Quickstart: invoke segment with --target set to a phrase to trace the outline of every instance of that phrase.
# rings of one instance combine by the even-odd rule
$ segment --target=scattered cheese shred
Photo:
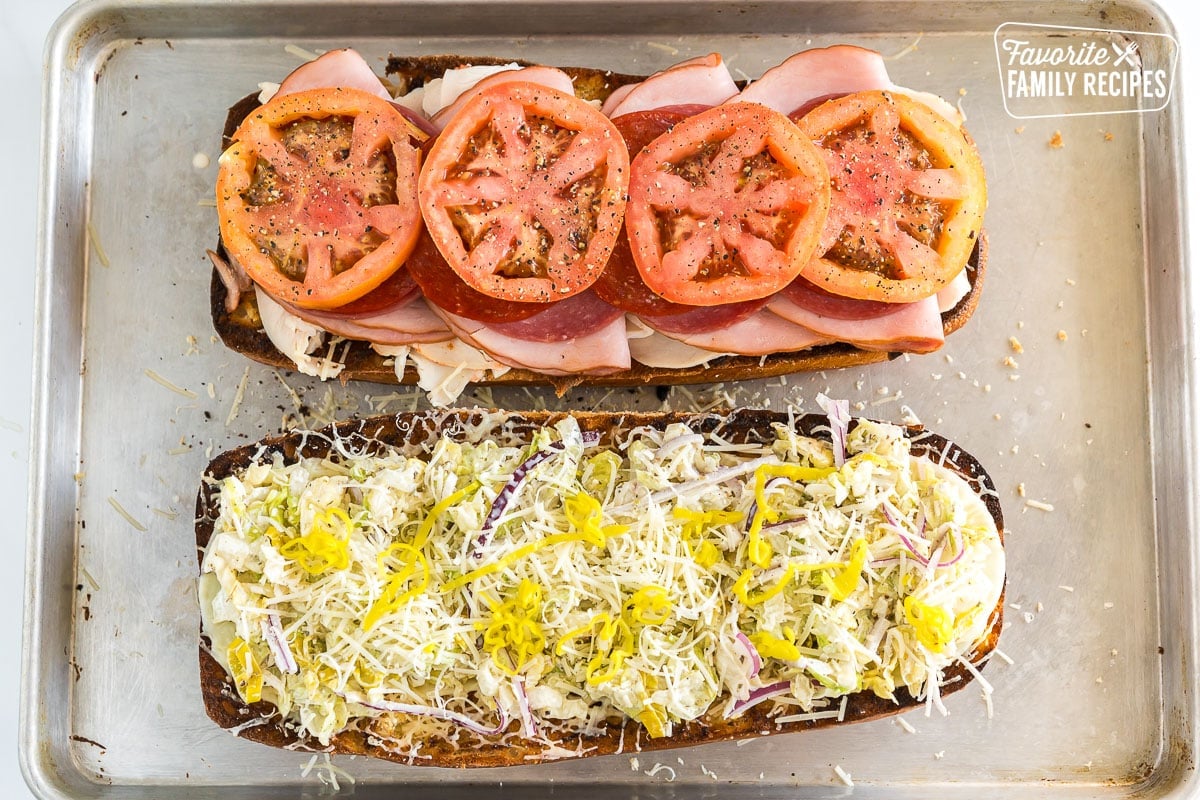
[[[144,532],[149,531],[147,527],[131,515],[118,501],[113,495],[107,498],[109,503],[128,523],[140,532]]]
[[[111,263],[100,243],[99,237],[93,224],[90,221],[87,225],[87,231],[90,243],[99,261],[103,267],[110,267]]]
[[[839,765],[834,765],[834,771],[841,782],[848,787],[853,787],[854,785],[853,781],[849,773],[848,773]]]
[[[1025,506],[1046,512],[1050,512],[1054,511],[1054,507],[1052,504],[1037,500],[1031,499],[1026,499]]]
[[[165,378],[149,368],[145,368],[143,373],[152,380],[162,386],[189,399],[196,399],[198,395],[194,392],[178,385]]]
[[[895,724],[910,734],[915,734],[917,731],[915,727],[910,724],[907,720],[902,717],[897,717],[895,720]]]
[[[230,425],[237,416],[244,396],[249,376],[250,367],[245,368],[237,389],[227,417],[225,423],[226,426]]]

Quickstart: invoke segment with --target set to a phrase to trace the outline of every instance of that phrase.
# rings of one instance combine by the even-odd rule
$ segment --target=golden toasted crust
[[[519,721],[513,721],[503,741],[482,740],[463,729],[459,748],[442,739],[420,742],[420,758],[413,761],[407,749],[391,749],[386,745],[392,715],[386,714],[332,737],[330,749],[284,725],[271,703],[246,704],[241,700],[229,676],[209,652],[209,643],[202,633],[199,651],[201,687],[208,716],[222,728],[235,729],[240,737],[265,744],[370,756],[398,762],[451,767],[491,767],[536,763],[562,757],[562,750],[548,756],[537,743],[521,739]],[[418,444],[442,432],[463,431],[482,416],[478,411],[433,411],[344,422],[313,434],[300,432],[270,438],[220,454],[209,465],[196,501],[196,539],[201,552],[214,531],[220,480],[250,465],[257,457],[281,455],[287,464],[301,457],[327,456],[332,439],[343,441],[357,449],[401,448]],[[754,706],[736,719],[721,719],[719,708],[698,721],[678,726],[672,737],[650,740],[639,722],[611,719],[603,735],[579,738],[580,756],[666,749],[873,720],[906,711],[919,704],[901,687],[894,702],[865,691],[849,695],[842,723],[832,718],[777,724],[768,717],[765,705]],[[787,413],[742,409],[726,414],[572,412],[583,430],[597,432],[608,445],[636,426],[662,427],[685,421],[702,433],[719,430],[722,437],[735,442],[771,440],[773,424],[789,424]],[[964,477],[981,497],[1003,540],[1003,516],[993,481],[974,457],[944,438],[915,426],[907,429],[914,454],[925,454]],[[988,631],[967,658],[977,664],[995,648],[1002,627],[1003,591],[991,615]],[[563,412],[523,412],[507,416],[514,431],[531,433],[568,415]],[[973,680],[969,670],[957,663],[945,671],[943,695],[957,691]],[[795,429],[810,436],[823,436],[818,428],[828,422],[824,416],[812,414],[794,418]]]
[[[898,357],[901,353],[859,349],[849,344],[839,343],[814,347],[804,351],[757,356],[721,356],[703,365],[677,369],[650,367],[634,362],[629,370],[610,375],[557,377],[522,369],[512,369],[501,376],[478,382],[485,386],[551,385],[561,395],[577,384],[613,386],[678,385],[742,380],[867,365]],[[226,346],[262,364],[292,370],[296,365],[273,346],[260,324],[254,292],[243,292],[238,306],[232,313],[225,309],[227,290],[214,269],[210,289],[211,316],[216,331]],[[512,59],[439,55],[435,56],[391,56],[386,70],[397,90],[401,95],[462,64],[487,65],[510,63]],[[415,385],[418,381],[417,369],[410,365],[399,382],[391,358],[378,355],[366,342],[354,341],[338,348],[338,357],[346,365],[339,378],[379,383]],[[967,266],[970,290],[952,309],[942,314],[943,332],[946,337],[963,326],[976,310],[986,273],[987,237],[982,231]],[[644,77],[584,67],[565,67],[580,98],[603,101],[617,87],[639,81]],[[243,98],[229,110],[223,136],[222,149],[230,144],[229,137],[248,113],[258,106],[257,93]],[[224,257],[223,245],[217,251]]]

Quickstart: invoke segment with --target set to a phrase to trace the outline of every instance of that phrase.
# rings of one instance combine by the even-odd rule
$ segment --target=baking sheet
[[[42,797],[393,796],[399,787],[418,796],[512,795],[748,797],[847,795],[834,766],[854,776],[853,793],[868,796],[1183,796],[1195,793],[1197,508],[1193,296],[1182,243],[1178,104],[1144,115],[1013,120],[1004,113],[991,31],[1010,20],[1164,32],[1170,25],[1150,7],[1128,4],[691,2],[637,4],[436,2],[328,4],[100,2],[74,9],[59,24],[49,46],[40,262],[35,418],[21,755],[26,777]],[[335,757],[335,773],[310,754],[279,752],[234,739],[205,718],[198,688],[192,506],[199,477],[210,455],[289,425],[425,406],[412,388],[329,384],[252,364],[215,342],[207,316],[209,269],[203,250],[216,242],[211,190],[224,109],[263,80],[278,80],[301,61],[293,46],[315,50],[351,44],[381,68],[387,53],[481,53],[647,73],[692,55],[721,51],[737,74],[756,75],[795,50],[841,42],[865,45],[886,53],[894,80],[960,101],[989,171],[991,266],[979,312],[939,353],[859,369],[711,387],[577,390],[558,400],[549,389],[470,391],[462,401],[511,408],[687,409],[736,405],[814,408],[817,391],[850,398],[859,414],[897,420],[917,418],[975,454],[996,478],[1009,524],[1008,625],[999,647],[1012,661],[990,665],[992,715],[977,686],[950,697],[948,717],[908,714],[914,734],[891,722],[650,755],[632,754],[534,767],[456,773]]]

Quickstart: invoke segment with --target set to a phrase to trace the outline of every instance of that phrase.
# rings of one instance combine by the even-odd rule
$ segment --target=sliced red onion
[[[749,708],[772,697],[782,694],[790,690],[792,684],[788,681],[782,681],[777,683],[762,687],[751,691],[747,698],[734,704],[727,718],[738,716]]]
[[[524,681],[521,677],[515,677],[513,681],[514,689],[521,717],[522,733],[528,740],[540,736],[539,726],[530,708]]]
[[[799,516],[783,519],[772,523],[766,524],[761,528],[765,531],[793,526],[794,525],[807,520],[807,515],[801,515]]]
[[[823,394],[818,394],[816,399],[818,404],[827,414],[830,426],[835,466],[840,468],[846,461],[846,446],[850,419],[848,399],[833,400]]]
[[[269,613],[261,622],[262,634],[276,663],[288,674],[295,674],[299,673],[299,667],[291,651],[278,614]]]
[[[438,707],[404,703],[383,700],[374,702],[362,694],[348,693],[342,697],[347,701],[380,711],[395,712],[435,718],[450,721],[462,726],[482,736],[498,736],[508,728],[509,718],[503,707],[498,705],[499,723],[494,727],[490,728],[466,715]]]
[[[761,670],[762,662],[761,657],[756,648],[748,637],[743,632],[739,631],[735,638],[744,648],[749,655],[751,667],[750,676],[752,678],[757,676]]]
[[[512,475],[497,495],[481,528],[472,557],[478,559],[482,557],[484,548],[489,544],[494,526],[514,498],[520,486],[531,470],[544,461],[565,450],[567,443],[561,440],[549,444],[546,448],[532,455],[516,468]],[[596,445],[600,439],[600,433],[595,431],[583,431],[581,435],[582,444],[586,448]]]
[[[747,531],[752,524],[758,512],[758,508],[757,499],[753,499],[748,509],[746,517]],[[784,476],[776,476],[767,480],[763,488],[764,495],[774,485],[785,480]],[[765,524],[763,527],[766,528]]]
[[[403,116],[418,129],[430,137],[436,137],[439,132],[439,130],[429,119],[415,111],[399,103],[393,102],[390,104]]]
[[[472,556],[477,559],[483,556],[482,551],[490,541],[494,526],[514,498],[520,486],[531,470],[544,461],[563,451],[567,445],[564,441],[556,441],[530,456],[515,469],[512,475],[498,493],[481,527]]]
[[[898,530],[895,535],[900,537],[900,540],[912,555],[913,560],[923,566],[929,566],[929,559],[917,552],[917,548],[912,546],[912,541]],[[952,566],[958,563],[966,549],[965,547],[959,547],[959,552],[953,558],[948,561],[938,561],[937,566],[939,570],[943,567]],[[947,536],[954,544],[954,531],[952,530]]]

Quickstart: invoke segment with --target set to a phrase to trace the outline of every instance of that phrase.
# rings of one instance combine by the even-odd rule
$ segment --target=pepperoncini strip
[[[601,526],[602,510],[599,502],[584,492],[580,492],[566,500],[564,507],[565,514],[572,528],[570,532],[552,534],[518,548],[491,563],[464,574],[444,584],[441,592],[453,591],[481,577],[498,572],[539,550],[566,542],[580,542],[602,547],[607,538],[625,533],[630,527],[626,525],[613,525]]]
[[[844,601],[852,594],[857,587],[869,554],[869,547],[866,541],[860,538],[855,540],[851,547],[851,559],[836,576],[830,577],[829,572],[822,573],[822,579],[831,596],[838,601]]]
[[[289,540],[279,548],[280,555],[298,565],[311,576],[318,576],[330,570],[344,570],[349,564],[348,540],[353,524],[347,512],[339,507],[331,507],[319,513],[314,517],[309,533]]]
[[[954,622],[951,614],[941,607],[926,604],[909,595],[905,598],[904,607],[906,620],[913,626],[919,642],[932,652],[940,653],[952,642],[954,635]]]
[[[246,703],[254,703],[262,700],[263,676],[262,671],[247,642],[240,637],[235,637],[230,643],[227,649],[227,658],[234,681],[239,694]]]
[[[435,504],[421,522],[412,544],[415,549],[421,550],[426,543],[438,518],[450,508],[463,500],[480,486],[479,481],[472,481],[464,487],[454,492]]]
[[[530,660],[544,651],[546,640],[537,617],[541,614],[542,600],[542,587],[524,578],[512,597],[498,605],[485,596],[484,599],[494,613],[486,627],[483,636],[485,649],[498,669],[510,675],[517,675]],[[502,658],[502,653],[506,654],[508,658]]]
[[[768,508],[765,493],[767,482],[773,477],[781,477],[798,482],[811,482],[823,479],[836,472],[836,468],[824,468],[808,467],[796,464],[767,464],[757,468],[754,472],[754,485],[755,511],[750,524],[747,556],[751,562],[761,568],[765,568],[769,565],[773,552],[771,545],[760,537],[764,523],[772,513]]]
[[[640,589],[631,596],[630,600],[625,603],[624,614],[629,622],[645,625],[660,625],[668,619],[674,607],[665,588],[652,584]]]
[[[711,567],[721,559],[721,552],[710,542],[704,540],[703,535],[706,528],[716,525],[742,522],[745,516],[743,512],[721,510],[697,511],[677,506],[672,511],[672,516],[685,522],[681,532],[681,537],[686,544],[689,554],[697,564],[705,568]],[[691,543],[693,539],[700,539],[699,547],[693,548]]]
[[[742,603],[748,607],[759,605],[780,593],[797,573],[797,567],[790,563],[786,567],[783,575],[772,587],[753,593],[749,592],[749,584],[754,576],[754,570],[749,568],[743,571],[735,582],[733,588],[735,595]]]
[[[389,576],[379,598],[371,605],[361,623],[362,630],[369,632],[387,614],[395,611],[426,590],[429,584],[430,572],[427,561],[422,553],[413,546],[401,543],[394,543],[377,556],[377,566],[381,579],[389,574],[388,561],[393,557],[400,561],[401,567]],[[406,589],[417,570],[421,575]]]
[[[800,652],[794,641],[779,637],[764,631],[753,633],[748,637],[761,656],[786,661],[794,661],[800,658]]]
[[[666,712],[660,705],[650,702],[636,718],[645,727],[651,739],[664,738],[669,735],[668,728],[668,720]]]

